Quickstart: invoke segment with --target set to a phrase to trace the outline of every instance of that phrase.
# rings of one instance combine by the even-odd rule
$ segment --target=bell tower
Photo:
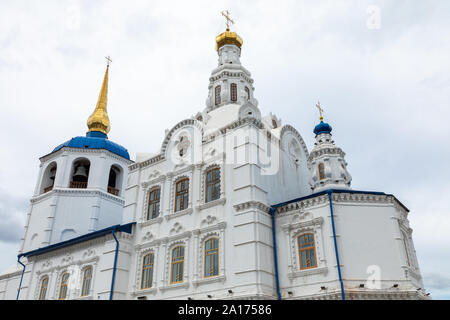
[[[59,145],[48,154],[40,158],[40,169],[34,193],[32,197],[21,248],[21,252],[26,252],[80,236],[84,234],[108,227],[122,222],[122,215],[128,167],[132,162],[125,148],[109,140],[107,134],[110,129],[110,123],[107,112],[107,98],[110,61],[109,57],[97,104],[87,123],[89,129],[85,136],[77,136]]]
[[[345,154],[342,149],[336,146],[331,136],[332,127],[327,123],[323,122],[322,108],[319,101],[316,105],[320,113],[320,123],[315,126],[314,132],[316,141],[315,145],[308,158],[308,167],[310,171],[310,185],[313,192],[317,192],[328,189],[350,189],[350,186],[352,178],[347,169],[347,163],[344,158]]]

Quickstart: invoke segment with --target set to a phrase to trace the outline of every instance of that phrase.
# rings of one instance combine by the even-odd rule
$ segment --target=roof
[[[86,137],[78,136],[73,138],[56,147],[52,152],[52,153],[57,151],[64,147],[78,148],[99,149],[103,149],[107,150],[128,160],[131,160],[127,149],[120,145],[109,140],[108,141],[107,135],[100,132],[92,131],[87,133]]]
[[[79,243],[96,238],[109,234],[116,231],[125,232],[131,234],[132,230],[132,227],[136,222],[126,224],[122,225],[116,225],[90,233],[68,240],[51,245],[31,251],[24,253],[18,255],[19,259],[22,256],[29,257],[38,255],[59,249]]]
[[[391,194],[387,194],[383,192],[367,191],[356,190],[344,189],[328,189],[322,191],[311,194],[310,195],[294,199],[284,202],[273,205],[271,207],[275,209],[276,208],[281,207],[288,204],[301,201],[319,196],[329,193],[340,193],[361,194],[366,194],[379,195],[392,196],[399,204],[401,206],[409,213],[409,209],[398,200],[395,196]]]

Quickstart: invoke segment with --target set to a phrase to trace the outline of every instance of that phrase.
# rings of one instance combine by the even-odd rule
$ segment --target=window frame
[[[247,94],[247,100],[250,100],[250,90],[246,85],[245,87],[245,91]]]
[[[151,220],[159,217],[161,212],[161,188],[159,187],[155,187],[148,191],[148,199],[147,210],[146,221]],[[154,212],[149,212],[152,207],[153,204],[155,208],[157,204],[158,206],[158,211],[156,215],[154,215]],[[151,200],[152,193],[159,192],[154,196],[158,195],[158,199],[156,200]],[[155,211],[157,210],[152,210]]]
[[[221,191],[221,172],[219,167],[214,167],[206,170],[205,173],[205,203],[211,202],[220,199],[221,195],[220,193]],[[211,198],[212,199],[208,200],[209,190],[210,185],[211,187]],[[217,178],[212,178],[214,172],[218,172]],[[208,174],[211,174],[212,179],[208,182]],[[212,198],[214,197],[212,196],[216,194],[216,189],[218,189],[217,198]]]
[[[179,212],[189,208],[189,189],[190,179],[187,177],[179,179],[175,182],[175,186],[174,195],[175,195],[174,200],[174,212]],[[185,188],[185,190],[182,190],[178,191],[178,185],[184,183],[184,182],[188,182]],[[180,207],[181,208],[177,209],[177,200],[180,195]],[[184,200],[184,199],[186,199],[186,204]]]
[[[220,267],[219,258],[219,249],[220,247],[219,242],[219,238],[217,237],[210,237],[204,241],[204,267],[203,274],[204,278],[208,278],[215,277],[219,276],[219,265]],[[211,241],[216,244],[214,248],[210,249],[207,249],[207,244]],[[208,271],[206,266],[208,258],[209,258],[209,269]],[[215,258],[216,263],[215,264],[211,264],[211,260],[214,261],[214,256],[216,256],[216,260]],[[213,273],[210,271],[215,269],[217,273]],[[207,270],[209,273],[208,275]]]
[[[237,84],[235,83],[231,83],[230,86],[230,99],[232,102],[236,102],[237,100]]]
[[[325,180],[326,179],[325,170],[325,166],[323,162],[320,162],[318,165],[318,175],[319,181]]]
[[[185,251],[185,246],[180,244],[181,245],[177,245],[171,249],[171,265],[170,280],[170,284],[174,284],[181,283],[184,281],[184,273]],[[175,252],[178,248],[183,253],[176,256],[175,257]],[[175,276],[175,282],[174,279],[174,271],[179,273]],[[178,268],[178,270],[174,270],[174,266]],[[177,266],[181,265],[181,267]]]
[[[42,277],[39,283],[40,283],[39,287],[39,291],[38,300],[46,300],[47,291],[48,291],[49,280],[49,276],[47,275],[46,275]],[[45,283],[45,287],[44,286],[44,281],[46,281]],[[45,289],[43,294],[43,291],[44,287]]]
[[[297,236],[298,257],[299,259],[299,269],[302,270],[306,270],[316,268],[318,267],[316,244],[315,236],[313,232],[306,232]],[[306,267],[303,267],[302,258],[302,252],[306,252],[305,256],[308,260],[308,251],[309,253],[309,260],[311,260],[310,257],[311,257],[310,253],[312,252],[314,256],[314,265],[308,266],[307,265],[307,261],[305,262]],[[309,246],[303,247],[300,246],[300,239],[303,238],[306,240],[310,241],[311,240],[305,238],[309,236],[313,237],[312,238],[312,242]]]
[[[59,289],[58,300],[66,300],[68,295],[68,282],[70,277],[70,273],[66,271],[61,274]],[[64,287],[64,297],[62,297],[62,290]],[[64,279],[67,274],[67,277],[64,281]]]
[[[142,258],[141,276],[140,285],[140,290],[144,290],[149,289],[153,287],[153,277],[155,261],[155,257],[154,252],[147,252]],[[146,272],[148,276],[147,278],[146,285],[144,288],[144,274],[146,274]],[[145,258],[150,257],[148,263],[145,263]]]
[[[215,103],[216,106],[221,104],[221,85],[217,85],[214,89]]]
[[[93,275],[93,268],[92,266],[88,266],[83,269],[83,274],[81,291],[80,295],[81,297],[85,297],[90,295],[92,283]],[[89,271],[90,273],[87,278],[87,273]],[[86,291],[87,289],[87,293]]]

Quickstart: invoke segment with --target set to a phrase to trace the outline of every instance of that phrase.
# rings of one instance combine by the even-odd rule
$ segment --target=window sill
[[[88,296],[79,297],[72,299],[75,300],[94,300],[93,296],[92,295],[88,295]]]
[[[148,220],[146,220],[142,222],[139,224],[141,227],[145,227],[149,225],[160,223],[163,221],[163,217],[159,216],[159,217]]]
[[[205,284],[220,282],[224,282],[226,280],[226,276],[224,275],[222,276],[217,276],[201,279],[192,281],[193,285],[196,286],[202,285]]]
[[[292,280],[293,279],[299,277],[307,276],[317,274],[324,274],[324,275],[328,273],[328,267],[316,267],[318,268],[313,268],[305,270],[300,270],[288,273],[288,278]]]
[[[171,214],[165,216],[166,220],[168,220],[182,216],[190,214],[192,214],[193,210],[192,208],[187,208],[187,209]]]
[[[187,288],[189,287],[189,283],[187,282],[182,282],[184,283],[171,284],[158,288],[163,292],[167,290],[183,288]]]
[[[201,210],[202,210],[215,206],[219,205],[223,205],[226,201],[226,200],[225,196],[224,198],[220,198],[216,200],[211,201],[200,205],[196,207],[196,209]]]
[[[150,288],[138,290],[137,289],[134,293],[133,291],[133,295],[143,295],[148,294],[155,293],[157,292],[157,288],[156,287],[152,287]]]

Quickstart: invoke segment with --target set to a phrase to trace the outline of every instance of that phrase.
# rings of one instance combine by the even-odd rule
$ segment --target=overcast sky
[[[254,77],[255,94],[263,116],[271,112],[298,130],[311,151],[314,139],[312,131],[318,117],[314,105],[319,98],[325,111],[325,120],[332,125],[334,141],[345,151],[353,189],[380,191],[393,194],[411,210],[409,217],[418,258],[426,288],[434,298],[450,299],[450,180],[450,128],[449,124],[450,78],[450,1],[343,1],[95,1],[12,1],[0,0],[0,199],[0,271],[15,263],[30,198],[33,193],[39,168],[39,158],[72,137],[85,134],[87,119],[95,106],[105,70],[105,56],[110,55],[113,61],[110,72],[108,111],[111,122],[110,139],[126,147],[134,160],[137,152],[158,153],[166,129],[204,109],[210,72],[218,64],[214,38],[226,28],[219,11],[229,9],[236,23],[233,28],[244,40],[241,61]]]

